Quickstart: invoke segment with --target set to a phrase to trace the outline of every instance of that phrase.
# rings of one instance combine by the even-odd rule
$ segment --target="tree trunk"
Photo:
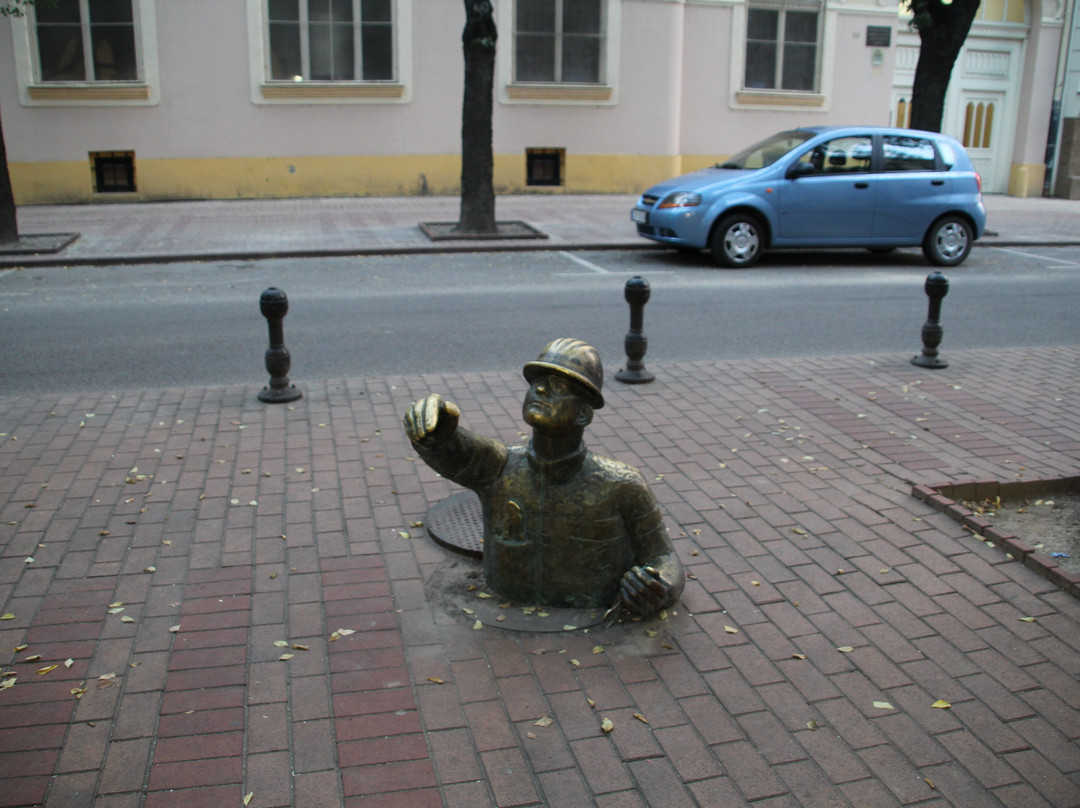
[[[19,238],[17,219],[17,215],[9,173],[6,152],[6,146],[3,139],[2,122],[0,122],[0,243],[4,244],[18,242]]]
[[[497,31],[494,21],[492,4],[487,0],[465,0],[466,22],[462,37],[465,66],[462,124],[462,159],[460,216],[457,231],[470,233],[489,234],[497,232],[493,183],[493,157],[492,132],[493,93]]]
[[[941,131],[946,95],[952,70],[979,7],[979,0],[957,0],[947,5],[936,0],[917,4],[915,24],[919,31],[921,44],[913,85],[910,124],[912,128],[936,132]]]

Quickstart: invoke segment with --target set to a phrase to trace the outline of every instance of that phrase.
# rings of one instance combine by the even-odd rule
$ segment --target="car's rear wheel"
[[[732,268],[746,268],[754,265],[760,257],[763,247],[763,228],[757,217],[746,213],[734,213],[724,217],[714,230],[710,246],[715,261],[722,266]]]
[[[925,257],[933,264],[939,266],[955,266],[964,261],[970,252],[974,240],[972,230],[968,222],[962,217],[954,215],[946,215],[937,220],[928,230],[922,246]]]

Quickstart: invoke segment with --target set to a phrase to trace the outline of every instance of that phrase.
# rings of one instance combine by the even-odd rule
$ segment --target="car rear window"
[[[883,149],[884,167],[886,171],[933,171],[937,168],[935,147],[930,139],[901,135],[886,135],[883,140]]]

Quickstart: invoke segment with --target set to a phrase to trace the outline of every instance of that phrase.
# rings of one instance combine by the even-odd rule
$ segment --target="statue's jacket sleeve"
[[[507,457],[507,447],[499,441],[480,436],[459,426],[452,436],[433,444],[413,442],[413,446],[424,461],[442,476],[468,488],[478,490],[498,479],[506,463]]]

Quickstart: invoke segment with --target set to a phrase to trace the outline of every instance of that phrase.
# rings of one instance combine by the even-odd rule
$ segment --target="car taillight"
[[[981,193],[982,189],[982,184],[981,177],[978,172],[975,172],[975,177],[977,185],[978,192]]]

